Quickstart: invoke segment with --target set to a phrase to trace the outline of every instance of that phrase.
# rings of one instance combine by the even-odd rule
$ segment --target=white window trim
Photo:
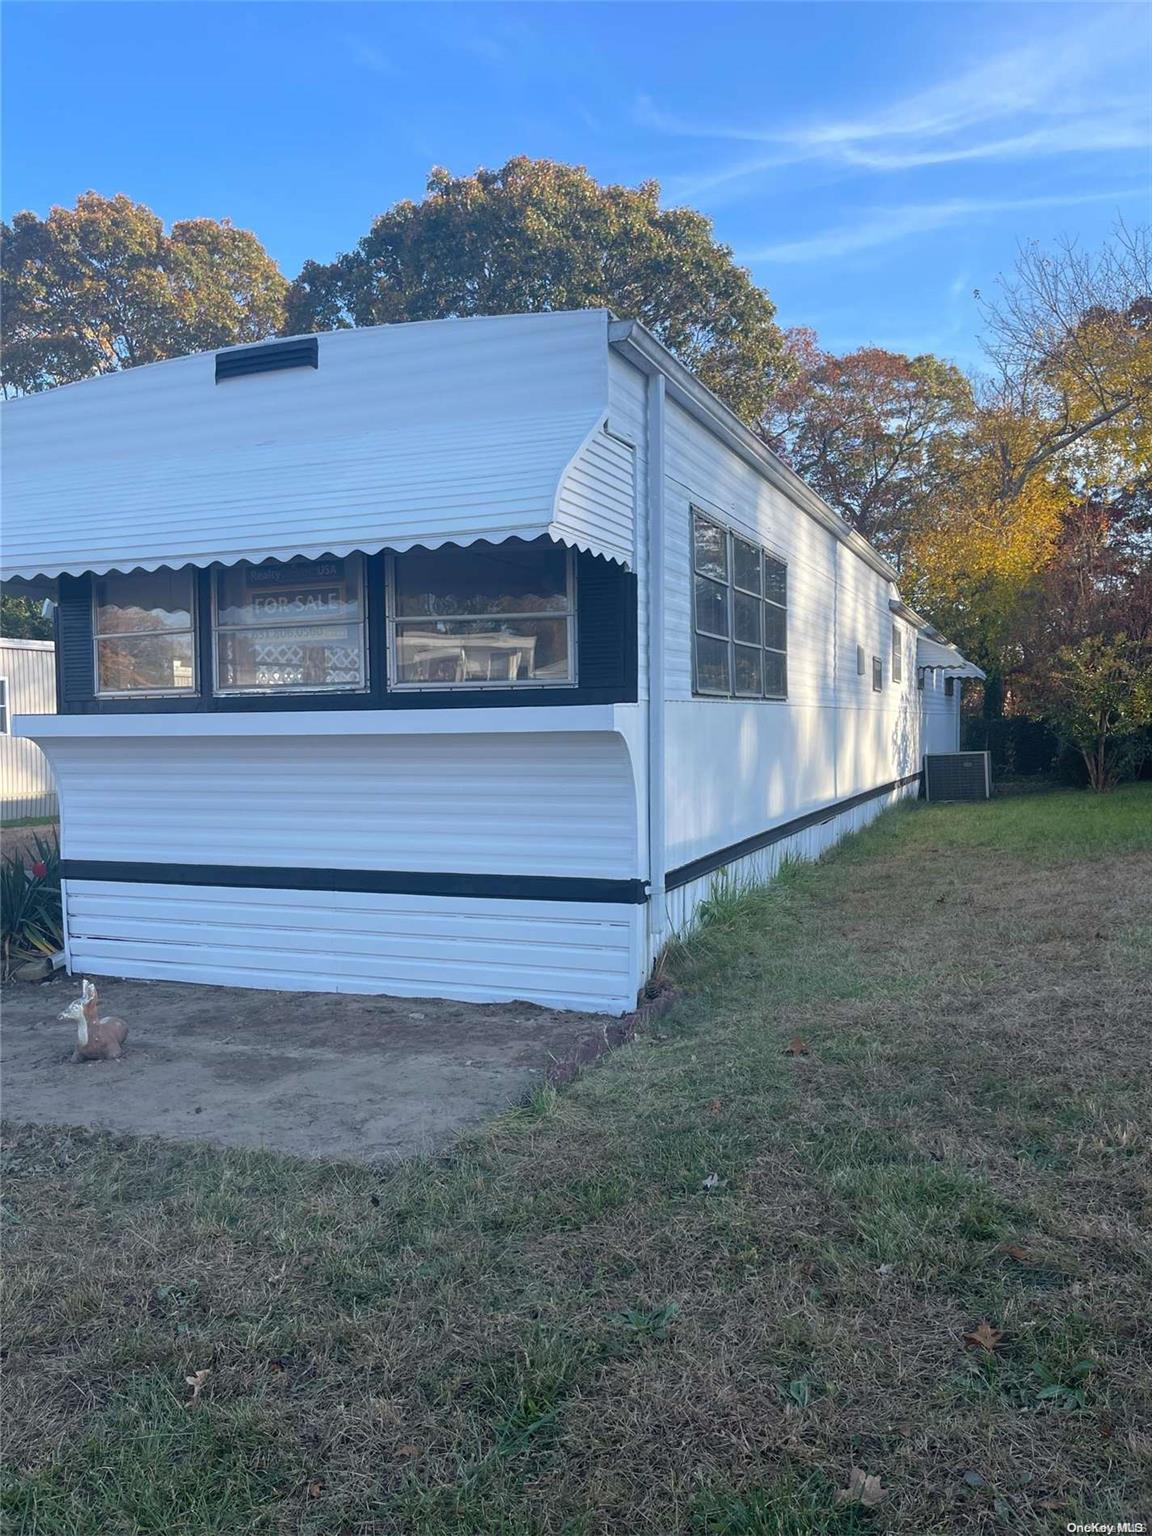
[[[9,683],[8,676],[0,676],[0,735],[10,735]]]
[[[389,693],[464,692],[501,691],[531,689],[575,689],[578,685],[576,566],[574,552],[565,548],[565,611],[486,614],[447,614],[398,616],[395,584],[396,562],[403,554],[388,553],[386,563],[387,665]],[[524,620],[565,619],[570,675],[562,680],[554,678],[503,679],[454,682],[400,682],[397,626],[418,621],[422,618],[461,622],[473,622],[487,618]]]
[[[787,703],[788,629],[789,603],[780,604],[765,593],[764,561],[769,558],[784,567],[786,584],[788,580],[788,562],[773,550],[742,533],[738,533],[695,505],[689,504],[689,568],[691,588],[692,688],[694,697],[774,704]],[[736,592],[757,597],[762,606],[769,603],[785,615],[785,646],[783,650],[766,645],[764,617],[761,612],[761,689],[760,693],[738,692],[736,688],[736,646],[743,643],[735,638],[734,596]],[[697,622],[696,581],[698,576],[725,587],[727,598],[728,636],[721,636],[701,628]],[[716,578],[698,570],[695,563],[695,524],[698,519],[723,533],[726,540],[727,576],[722,583]],[[697,660],[697,636],[727,643],[729,656],[729,688],[725,690],[704,688],[699,682]],[[761,559],[761,593],[754,594],[736,584],[734,540],[758,549]],[[770,654],[784,657],[785,688],[783,693],[765,693],[765,657]]]
[[[190,625],[186,627],[123,631],[101,634],[99,630],[99,606],[97,600],[99,577],[92,579],[90,599],[93,672],[95,684],[95,697],[135,699],[158,698],[187,698],[197,696],[200,690],[198,625],[197,621],[198,595],[197,570],[191,569],[187,573],[190,589]],[[139,637],[149,637],[156,635],[175,636],[190,635],[192,642],[192,682],[189,686],[171,688],[107,689],[101,687],[100,658],[100,641]],[[141,573],[130,572],[121,574],[130,577]],[[178,570],[172,574],[184,574]]]
[[[271,620],[263,624],[221,624],[219,620],[219,579],[225,569],[213,569],[211,573],[212,673],[212,693],[218,697],[260,697],[309,696],[319,694],[363,695],[369,692],[371,684],[368,639],[368,607],[369,601],[366,560],[362,554],[353,553],[339,558],[345,563],[355,561],[357,565],[360,609],[360,618],[358,622],[362,682],[354,684],[343,683],[273,686],[220,686],[219,637],[221,633],[235,633],[260,628],[320,626],[333,621],[300,619]],[[287,566],[291,561],[275,562]]]
[[[893,622],[892,629],[892,654],[891,675],[893,684],[899,686],[903,685],[902,635],[898,625]]]

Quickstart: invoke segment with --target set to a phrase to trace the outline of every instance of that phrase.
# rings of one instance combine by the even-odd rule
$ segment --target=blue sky
[[[810,325],[835,350],[870,343],[976,361],[974,288],[989,288],[1023,239],[1073,236],[1094,245],[1122,214],[1130,223],[1148,216],[1151,126],[1152,8],[1142,3],[1030,3],[580,4],[175,3],[13,0],[4,7],[5,114],[3,212],[71,202],[81,190],[129,193],[165,217],[220,216],[257,232],[289,276],[310,256],[324,261],[354,244],[376,214],[398,198],[419,197],[432,164],[461,173],[523,153],[583,163],[601,180],[660,180],[666,201],[698,206],[777,302],[781,323]]]

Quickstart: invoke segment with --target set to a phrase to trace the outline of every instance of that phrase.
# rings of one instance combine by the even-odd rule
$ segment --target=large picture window
[[[565,686],[575,683],[575,600],[572,555],[561,546],[508,543],[413,551],[392,557],[389,613],[393,687],[420,689],[533,685]]]
[[[96,578],[93,585],[93,626],[97,693],[104,695],[163,695],[192,693],[196,690],[195,591],[193,572],[160,570],[155,572],[115,573]]]
[[[363,562],[360,556],[234,565],[215,574],[215,685],[217,693],[355,691],[367,688]]]
[[[766,551],[693,510],[694,692],[703,695],[780,700],[787,697],[787,565]]]

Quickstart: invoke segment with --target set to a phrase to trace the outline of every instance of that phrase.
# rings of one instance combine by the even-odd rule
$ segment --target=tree
[[[223,221],[196,219],[179,222],[165,235],[162,222],[150,209],[121,195],[109,199],[91,191],[78,198],[75,208],[54,207],[46,219],[21,211],[3,231],[2,267],[5,296],[2,320],[3,361],[0,370],[5,393],[25,393],[174,356],[275,335],[282,322],[286,282],[256,237]]]
[[[0,599],[0,635],[11,638],[34,639],[53,639],[53,626],[51,620],[45,617],[41,610],[41,603],[31,599],[4,594]]]
[[[987,331],[985,349],[993,371],[984,395],[987,412],[1030,430],[1005,434],[997,443],[998,495],[1009,500],[1052,461],[1110,450],[1124,460],[1148,454],[1152,429],[1152,250],[1147,229],[1130,230],[1121,223],[1100,253],[1083,252],[1070,240],[1049,251],[1034,242],[1021,248],[1014,272],[1000,280],[996,297],[982,304]]]
[[[998,296],[984,305],[991,376],[978,384],[970,438],[955,481],[943,487],[929,525],[913,534],[909,563],[914,600],[973,655],[989,674],[983,697],[986,716],[998,715],[1012,681],[1035,669],[1026,652],[1036,629],[1037,600],[1068,558],[1070,530],[1091,506],[1114,505],[1147,477],[1152,447],[1152,293],[1147,232],[1121,228],[1101,253],[1085,254],[1070,242],[1048,252],[1033,244],[1022,249],[1014,272],[1000,281]],[[1075,644],[1088,633],[1082,628],[1052,645]],[[1146,541],[1131,546],[1147,563],[1149,547]]]
[[[1147,729],[1152,723],[1152,647],[1122,634],[1112,639],[1095,635],[1060,649],[1038,686],[1041,716],[1083,756],[1093,790],[1102,793],[1139,765],[1149,748]]]
[[[797,364],[795,376],[780,387],[762,424],[762,433],[781,456],[898,567],[903,564],[912,538],[932,521],[938,496],[959,474],[973,411],[971,387],[960,369],[929,354],[912,358],[872,346],[839,356],[820,350],[811,331],[797,330],[788,334],[788,347]]]
[[[583,168],[517,156],[498,169],[457,178],[441,168],[431,172],[422,202],[401,201],[379,216],[354,250],[327,264],[308,261],[288,294],[287,333],[433,318],[604,306],[642,323],[750,423],[757,422],[788,365],[771,300],[733,260],[731,249],[715,241],[710,220],[688,209],[662,210],[655,181],[632,188],[597,183]]]

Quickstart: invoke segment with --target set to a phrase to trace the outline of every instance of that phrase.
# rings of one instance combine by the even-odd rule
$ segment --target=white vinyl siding
[[[68,805],[64,853],[71,858],[289,867],[634,878],[637,868],[635,795],[629,754],[622,739],[612,733],[532,733],[527,718],[516,733],[377,735],[293,734],[117,736],[44,738]]]
[[[69,879],[64,884],[71,967],[75,972],[258,988],[489,1001],[531,1000],[545,1006],[620,1014],[635,1006],[642,946],[639,906],[305,891],[139,884]]]

